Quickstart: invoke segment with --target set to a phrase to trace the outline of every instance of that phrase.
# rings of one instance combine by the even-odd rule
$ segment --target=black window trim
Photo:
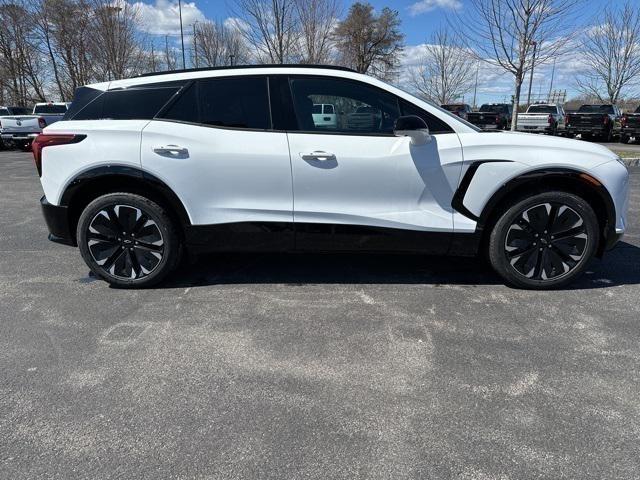
[[[196,78],[192,79],[185,84],[158,112],[151,120],[182,124],[224,130],[276,133],[282,133],[285,131],[279,131],[274,129],[269,77],[271,75],[261,74],[254,75],[243,75],[219,76]],[[166,118],[162,118],[161,115],[165,114],[171,107],[175,103],[179,100],[184,92],[186,92],[191,85],[196,89],[196,99],[199,99],[199,91],[200,81],[235,78],[264,78],[266,83],[266,88],[268,99],[269,125],[268,129],[224,126],[206,124],[201,122],[195,122]],[[200,118],[200,112],[201,104],[197,102],[196,107],[198,111],[198,118]]]

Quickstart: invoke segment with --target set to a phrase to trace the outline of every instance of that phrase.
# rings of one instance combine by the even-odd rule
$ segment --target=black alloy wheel
[[[542,289],[557,288],[567,284],[580,275],[595,252],[599,239],[599,226],[597,218],[591,206],[583,199],[574,194],[559,191],[540,193],[522,200],[511,206],[500,216],[491,232],[489,239],[489,259],[495,270],[511,285],[522,288]]]
[[[180,248],[171,218],[158,204],[138,195],[126,193],[104,195],[95,200],[86,207],[79,220],[77,237],[82,256],[87,264],[96,275],[119,287],[133,287],[148,286],[159,282],[176,266],[179,256]]]
[[[505,239],[505,252],[513,269],[518,273],[530,279],[539,280],[555,279],[567,274],[576,267],[586,252],[589,239],[587,235],[584,220],[576,211],[565,205],[554,203],[544,203],[526,209],[521,214],[510,226]]]

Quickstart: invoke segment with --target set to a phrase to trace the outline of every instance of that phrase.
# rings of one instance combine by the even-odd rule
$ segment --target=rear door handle
[[[153,149],[154,153],[159,154],[157,155],[173,158],[184,158],[188,157],[189,153],[188,149],[186,148],[175,145],[165,145],[167,146],[154,147]]]
[[[309,153],[300,153],[301,158],[305,160],[318,160],[322,161],[335,160],[336,158],[335,154],[329,152],[321,151],[314,151]]]

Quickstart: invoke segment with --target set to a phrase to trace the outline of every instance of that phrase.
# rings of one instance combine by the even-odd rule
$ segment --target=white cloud
[[[139,13],[141,30],[152,34],[161,34],[178,35],[180,32],[180,25],[178,3],[167,0],[156,0],[154,4],[147,4],[143,2],[132,3]],[[194,2],[182,2],[182,18],[183,28],[190,26],[196,21],[205,21],[205,15],[198,8]]]
[[[456,10],[462,9],[462,0],[420,0],[416,2],[409,6],[409,11],[412,16],[414,16],[422,14],[438,8]]]

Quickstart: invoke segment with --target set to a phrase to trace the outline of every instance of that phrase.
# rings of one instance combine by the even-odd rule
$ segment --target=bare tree
[[[52,71],[59,95],[61,99],[71,99],[75,89],[90,82],[94,77],[93,62],[90,56],[89,46],[91,43],[90,12],[85,2],[73,0],[46,0],[35,2],[34,11],[34,16],[42,44],[41,48],[49,58]]]
[[[369,73],[381,78],[388,78],[394,74],[399,64],[399,56],[403,49],[403,43],[404,35],[398,30],[401,22],[398,16],[398,12],[385,8],[377,16],[372,5],[358,2],[352,5],[346,18],[337,25],[333,36],[341,63],[361,73]]]
[[[603,20],[588,30],[581,48],[585,65],[585,70],[582,76],[577,79],[578,87],[583,93],[596,97],[599,101],[617,103],[623,93],[630,87],[640,80],[640,12],[627,1],[621,12],[610,7],[605,10]]]
[[[108,80],[123,78],[138,73],[147,68],[146,56],[143,47],[143,40],[138,29],[139,12],[136,6],[125,1],[115,2],[108,0],[90,0],[92,9],[91,22],[92,46],[93,44],[92,57],[97,75]]]
[[[220,22],[207,21],[199,23],[194,27],[195,35],[194,43],[195,47],[194,55],[197,55],[199,65],[204,66],[222,66],[247,63],[249,59],[249,53],[242,35],[238,29],[232,26],[226,25]]]
[[[299,21],[300,35],[299,43],[300,55],[300,62],[310,64],[324,64],[329,63],[331,57],[332,41],[332,33],[337,23],[341,10],[337,0],[295,0],[296,13]]]
[[[522,86],[526,73],[530,71],[534,64],[543,64],[563,53],[572,30],[569,20],[571,15],[575,13],[574,8],[580,0],[470,0],[463,16],[458,17],[460,24],[459,29],[463,34],[468,47],[473,47],[480,59],[496,66],[513,75],[515,82],[513,101],[513,117],[511,129],[515,130],[517,126],[517,115]]]
[[[235,0],[235,15],[242,20],[243,24],[239,30],[251,47],[255,49],[256,60],[261,63],[267,63],[282,64],[296,61],[296,48],[298,37],[297,23],[294,0]]]
[[[444,28],[440,28],[431,38],[429,42],[424,46],[424,51],[419,65],[410,69],[409,75],[412,86],[424,97],[439,104],[451,103],[471,90],[474,82],[477,59],[454,37]]]
[[[46,80],[44,73],[45,67],[38,45],[38,36],[31,18],[31,13],[26,3],[18,0],[12,3],[5,1],[0,2],[0,71],[5,77],[2,82],[4,86],[6,99],[16,104],[24,105],[36,100],[45,100],[44,84]]]

